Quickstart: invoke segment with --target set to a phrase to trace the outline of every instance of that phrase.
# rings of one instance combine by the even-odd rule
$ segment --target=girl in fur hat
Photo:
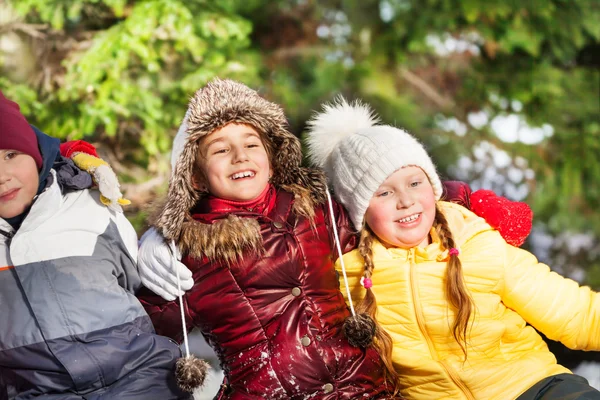
[[[327,106],[311,120],[308,140],[310,158],[327,173],[338,201],[347,209],[354,226],[361,227],[358,249],[351,251],[338,260],[335,268],[347,275],[352,297],[361,300],[356,311],[377,322],[376,338],[385,363],[392,363],[398,374],[401,393],[410,399],[479,399],[483,400],[530,399],[600,399],[600,393],[588,385],[587,381],[560,365],[533,326],[551,339],[561,342],[571,349],[600,350],[600,295],[552,272],[529,252],[510,245],[484,220],[462,206],[442,201],[442,185],[430,157],[416,139],[403,130],[380,124],[367,106],[357,103],[350,105],[341,99],[337,103]]]
[[[287,121],[281,108],[259,96],[256,92],[237,82],[215,79],[198,91],[192,98],[175,146],[174,168],[166,202],[153,225],[168,242],[174,241],[193,277],[194,284],[181,302],[164,300],[148,291],[139,296],[159,333],[181,341],[189,328],[198,327],[219,357],[226,379],[220,393],[221,399],[395,399],[394,386],[386,383],[381,359],[374,348],[363,349],[351,346],[342,333],[342,326],[348,312],[333,265],[331,226],[333,222],[327,211],[325,178],[321,172],[301,167],[301,148],[299,140],[287,130]],[[184,362],[178,372],[181,386],[190,390],[202,382],[205,366]],[[355,247],[355,238],[348,227],[349,221],[336,204],[335,215],[343,249]]]

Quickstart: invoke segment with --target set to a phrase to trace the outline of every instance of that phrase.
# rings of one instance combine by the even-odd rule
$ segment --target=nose
[[[10,175],[8,169],[4,167],[0,166],[0,185],[4,184],[9,181],[11,180]]]
[[[398,195],[397,208],[400,209],[404,208],[408,208],[414,205],[415,201],[412,194],[406,193],[399,193]]]
[[[237,163],[243,162],[248,160],[248,155],[245,148],[243,147],[236,147],[233,152],[233,157],[232,162]]]

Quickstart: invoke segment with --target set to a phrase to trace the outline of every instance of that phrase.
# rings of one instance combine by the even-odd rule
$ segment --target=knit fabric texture
[[[15,150],[31,156],[35,161],[38,169],[42,168],[42,156],[38,146],[36,135],[21,112],[18,104],[6,98],[0,90],[0,149],[7,150]]]
[[[324,169],[336,197],[346,208],[356,229],[360,229],[371,198],[383,182],[396,171],[404,167],[411,166],[419,167],[426,173],[433,188],[436,200],[442,196],[443,188],[433,162],[420,142],[406,131],[392,126],[379,124],[379,119],[367,105],[359,101],[350,104],[341,96],[333,103],[324,105],[322,112],[315,114],[309,122],[309,129],[307,139],[310,159],[319,167]]]

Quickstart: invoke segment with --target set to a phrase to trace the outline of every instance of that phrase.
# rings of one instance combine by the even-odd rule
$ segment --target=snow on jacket
[[[392,397],[383,377],[383,366],[375,349],[364,350],[350,346],[342,332],[342,325],[349,312],[339,289],[332,256],[333,242],[330,220],[325,205],[315,209],[314,228],[307,218],[297,215],[293,210],[294,196],[285,190],[272,191],[264,214],[253,210],[233,209],[226,204],[201,202],[202,213],[193,214],[195,221],[188,223],[184,229],[182,246],[185,254],[209,251],[198,243],[207,243],[206,238],[225,245],[239,242],[239,232],[247,232],[256,221],[264,249],[261,255],[249,251],[230,265],[221,258],[211,263],[207,258],[184,257],[183,261],[193,273],[195,286],[185,294],[188,328],[198,327],[217,354],[225,373],[227,387],[221,394],[223,399],[324,399],[388,399]],[[181,339],[181,318],[177,301],[166,303],[156,296],[146,295],[142,299],[159,333]],[[348,228],[349,221],[345,213],[336,205],[342,241],[348,250],[355,244],[355,238]]]
[[[551,271],[547,266],[539,263],[531,253],[509,245],[485,221],[461,206],[442,202],[442,209],[458,246],[466,284],[476,306],[468,332],[467,349],[468,359],[464,362],[464,356],[451,331],[451,322],[454,317],[444,295],[444,278],[448,251],[443,249],[433,229],[432,244],[426,247],[407,250],[396,248],[387,249],[377,241],[374,246],[374,262],[373,289],[378,305],[378,320],[394,340],[393,361],[401,377],[402,392],[408,399],[466,399],[499,400],[514,399],[544,377],[571,371],[559,365],[540,335],[528,323],[553,340],[560,341],[571,349],[600,350],[600,295]],[[359,281],[363,270],[363,259],[354,251],[343,256],[355,299],[365,295]]]
[[[173,371],[175,360],[182,355],[177,345],[169,339],[155,334],[149,318],[133,293],[141,286],[136,267],[137,239],[135,232],[123,214],[116,214],[100,203],[98,191],[82,190],[63,195],[52,170],[52,184],[37,197],[29,213],[16,233],[6,221],[0,219],[0,304],[2,310],[0,326],[0,400],[36,398],[70,400],[80,399],[93,400],[161,400],[190,398],[175,388]]]

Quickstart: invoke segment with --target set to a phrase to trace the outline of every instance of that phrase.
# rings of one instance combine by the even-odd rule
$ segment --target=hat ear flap
[[[272,156],[273,184],[278,185],[283,185],[296,183],[295,174],[289,173],[296,170],[301,166],[302,158],[302,153],[301,144],[298,138],[286,131],[281,131],[273,135],[273,140],[274,153]]]

